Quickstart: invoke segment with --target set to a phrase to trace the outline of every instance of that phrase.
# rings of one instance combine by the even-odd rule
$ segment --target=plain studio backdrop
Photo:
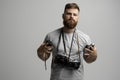
[[[120,64],[119,59],[120,53],[120,35],[119,37],[120,31],[119,33],[120,27],[120,1],[118,0],[0,0],[0,80],[49,80],[50,76],[51,58],[47,61],[47,70],[44,69],[44,62],[39,59],[37,55],[37,49],[43,41],[45,37],[46,34],[54,30],[63,26],[62,21],[62,14],[66,3],[71,2],[75,2],[79,5],[81,10],[80,13],[80,18],[78,26],[79,29],[89,35],[93,41],[96,45],[98,53],[98,57],[97,61],[91,64],[84,63],[85,80],[119,80],[120,78]]]

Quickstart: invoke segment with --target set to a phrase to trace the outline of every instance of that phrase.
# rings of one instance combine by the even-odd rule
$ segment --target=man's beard
[[[76,27],[77,23],[78,22],[72,19],[68,19],[70,20],[63,20],[63,22],[64,26],[68,28],[69,29],[74,29]]]

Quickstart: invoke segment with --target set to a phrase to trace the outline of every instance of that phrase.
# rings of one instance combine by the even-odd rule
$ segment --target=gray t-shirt
[[[54,47],[53,50],[52,55],[52,59],[54,59],[57,54],[64,56],[68,56],[69,55],[70,45],[71,47],[72,36],[73,38],[72,49],[71,50],[70,57],[70,61],[72,62],[76,62],[80,61],[80,67],[78,69],[72,70],[68,69],[65,67],[60,66],[58,65],[52,61],[51,68],[51,75],[50,80],[83,80],[84,73],[83,64],[83,50],[86,45],[90,45],[91,43],[91,41],[88,35],[85,34],[77,29],[75,30],[74,37],[73,37],[73,33],[64,33],[64,39],[64,40],[66,44],[65,48],[66,46],[66,54],[64,48],[63,39],[61,36],[60,38],[61,30],[63,28],[60,28],[56,30],[52,32],[51,32],[48,34],[47,35],[44,41],[50,40],[52,43]],[[78,54],[78,47],[80,51],[79,52]],[[59,42],[59,47],[58,45]],[[79,48],[78,46],[79,44]],[[80,58],[79,56],[80,54]]]

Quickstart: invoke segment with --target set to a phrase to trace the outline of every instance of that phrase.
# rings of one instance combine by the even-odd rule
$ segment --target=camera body
[[[66,69],[72,69],[70,70],[77,69],[78,69],[80,65],[80,62],[70,62],[68,59],[68,57],[60,55],[56,55],[58,56],[55,56],[54,63],[55,63],[61,66],[66,67],[68,68]]]
[[[89,44],[91,45],[86,45],[85,48],[87,48],[91,50],[92,50],[92,47],[96,46],[93,44]]]
[[[53,46],[52,42],[49,40],[46,41],[47,45],[48,46]]]

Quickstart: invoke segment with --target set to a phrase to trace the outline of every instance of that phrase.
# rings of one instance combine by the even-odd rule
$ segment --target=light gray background
[[[47,33],[52,31],[62,26],[62,15],[64,7],[67,2],[77,2],[81,9],[80,16],[79,26],[78,28],[84,32],[90,35],[91,39],[92,38],[96,45],[98,52],[98,57],[97,61],[91,64],[86,64],[84,61],[85,69],[85,80],[119,80],[120,78],[120,61],[119,63],[120,49],[120,35],[119,37],[120,31],[119,33],[120,27],[120,1],[118,0],[0,0],[0,80],[49,80],[50,74],[50,67],[51,57],[47,62],[48,69],[49,70],[45,71],[44,66],[44,62],[43,62],[37,57],[37,53],[36,51],[37,49],[44,39],[44,38]]]

